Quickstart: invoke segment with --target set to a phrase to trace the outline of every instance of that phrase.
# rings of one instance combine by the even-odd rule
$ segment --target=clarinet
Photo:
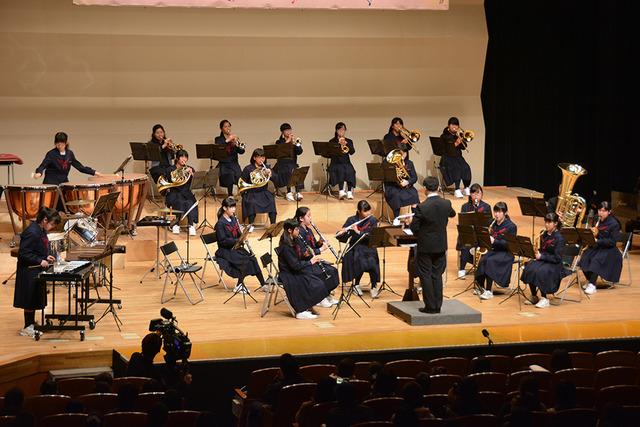
[[[311,226],[316,232],[322,241],[326,242],[328,246],[328,248],[332,253],[336,259],[337,261],[339,258],[339,256],[328,240],[326,240],[320,231],[315,225],[312,221]]]
[[[305,249],[313,256],[314,252],[313,250],[304,239],[300,236],[298,236],[298,238],[303,244]],[[318,262],[318,263],[327,280],[330,279],[331,276],[327,271],[324,265],[322,260]]]

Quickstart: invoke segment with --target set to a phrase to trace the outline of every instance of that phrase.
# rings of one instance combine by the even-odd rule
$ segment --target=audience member
[[[331,409],[328,414],[326,422],[326,427],[347,427],[359,423],[374,420],[374,414],[372,410],[365,406],[358,404],[355,387],[352,383],[346,382],[337,385],[335,391],[337,404],[336,407]]]
[[[416,381],[420,386],[422,390],[422,394],[425,395],[430,394],[431,383],[431,379],[430,375],[426,372],[421,372],[419,373],[418,373],[415,379]]]
[[[279,392],[283,387],[294,384],[306,382],[305,380],[299,373],[299,366],[295,357],[288,353],[286,353],[280,356],[279,365],[280,370],[279,375],[267,388],[263,399],[265,403],[269,404],[275,407],[277,404],[277,400]]]
[[[318,383],[315,393],[312,399],[306,402],[302,403],[296,415],[296,420],[300,426],[304,427],[311,424],[312,418],[311,420],[312,413],[311,409],[315,404],[335,401],[335,394],[334,390],[336,386],[336,381],[332,378],[326,378]]]
[[[554,349],[551,356],[550,364],[551,372],[555,373],[560,370],[573,368],[572,361],[568,352],[566,349]]]
[[[446,409],[447,417],[455,417],[478,414],[482,413],[482,406],[480,401],[476,384],[472,378],[465,377],[451,387],[448,394],[448,403]]]
[[[50,378],[48,378],[42,382],[40,388],[40,395],[57,395],[58,393],[58,387],[56,381]]]
[[[5,393],[4,398],[4,404],[2,409],[0,412],[0,416],[15,416],[23,412],[24,397],[24,393],[20,388],[16,387],[12,387]]]
[[[134,409],[138,393],[138,389],[135,385],[128,383],[124,383],[119,389],[117,395],[117,401],[118,403],[117,412],[122,412],[133,411]]]
[[[168,411],[166,406],[161,402],[157,402],[152,406],[148,412],[147,423],[147,427],[163,427],[166,425],[168,418]]]
[[[146,377],[161,380],[161,376],[158,368],[153,363],[155,357],[160,351],[162,347],[162,337],[155,333],[149,333],[143,338],[141,346],[141,352],[134,352],[131,357],[128,365],[126,375],[131,376]]]
[[[555,387],[555,404],[553,410],[558,411],[572,409],[576,408],[577,404],[576,388],[574,384],[568,381],[564,380],[560,380]]]
[[[476,373],[480,373],[491,372],[491,365],[490,360],[483,356],[478,356],[480,357],[475,358],[471,361],[470,372],[471,374]]]
[[[418,419],[433,418],[431,411],[424,405],[424,395],[421,387],[416,381],[411,381],[404,385],[400,394],[404,401],[404,407],[414,412]]]

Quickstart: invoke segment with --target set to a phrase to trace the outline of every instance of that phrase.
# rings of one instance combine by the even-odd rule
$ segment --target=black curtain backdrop
[[[609,200],[611,190],[632,192],[640,175],[640,146],[638,125],[640,68],[635,65],[639,58],[638,41],[640,1],[586,0],[564,1],[486,0],[484,4],[488,30],[488,44],[481,97],[486,130],[485,169],[485,185],[519,186],[543,192],[549,198],[557,193],[562,174],[556,165],[561,162],[578,163],[588,170],[588,174],[580,178],[573,190],[588,198],[595,189],[601,200]]]

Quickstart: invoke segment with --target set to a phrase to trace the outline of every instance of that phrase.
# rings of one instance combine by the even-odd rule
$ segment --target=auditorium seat
[[[529,413],[529,417],[531,421],[531,427],[547,427],[551,425],[552,421],[552,414],[545,411],[533,411]]]
[[[637,405],[640,400],[640,387],[635,385],[615,385],[617,386],[604,387],[597,392],[596,405],[599,410],[607,403],[615,403],[619,405]]]
[[[301,383],[283,387],[279,392],[277,400],[278,404],[276,408],[264,407],[265,414],[267,421],[266,425],[281,426],[290,426],[294,421],[295,415],[303,402],[310,401],[315,392],[316,388],[316,383]]]
[[[551,355],[543,353],[528,353],[514,356],[512,363],[513,369],[516,371],[528,369],[532,365],[538,365],[548,370],[550,370]]]
[[[593,409],[578,408],[574,409],[564,410],[556,412],[553,416],[553,425],[557,427],[575,426],[586,427],[595,427],[597,424],[597,412]]]
[[[640,405],[623,405],[621,409],[623,413],[623,420],[627,426],[640,426]]]
[[[430,378],[430,393],[435,394],[447,394],[449,390],[453,385],[455,383],[461,381],[462,377],[458,375],[444,374],[438,375],[432,375]]]
[[[466,416],[448,419],[446,423],[447,427],[497,427],[499,424],[499,420],[496,416],[488,414],[480,414],[476,415]]]
[[[506,374],[498,372],[485,372],[483,373],[477,373],[469,375],[467,377],[473,379],[477,387],[478,391],[491,391],[495,392],[504,393],[507,391],[507,385],[508,377]]]
[[[369,368],[372,362],[356,362],[354,367],[355,377],[360,380],[372,381],[371,380],[371,378],[369,374]]]
[[[315,364],[303,366],[299,368],[299,374],[305,379],[310,382],[318,383],[324,379],[328,378],[330,374],[335,374],[336,370],[336,366],[329,364]]]
[[[67,405],[71,402],[71,398],[69,396],[59,395],[38,395],[25,398],[24,406],[27,411],[33,414],[37,421],[46,416],[63,413],[65,412]]]
[[[577,387],[593,387],[594,383],[595,376],[595,372],[590,369],[578,368],[572,368],[570,369],[565,369],[555,372],[553,378],[556,383],[562,380],[568,381],[573,384]]]
[[[350,380],[349,382],[355,387],[356,393],[356,397],[359,402],[363,401],[371,392],[371,385],[369,381],[361,380]]]
[[[487,355],[485,356],[480,356],[489,361],[490,367],[491,372],[498,372],[506,374],[510,374],[512,371],[512,359],[510,356],[502,355]],[[479,357],[474,357],[471,361],[472,366],[475,362]]]
[[[200,411],[184,410],[179,410],[175,411],[168,411],[167,423],[164,427],[191,427],[195,426],[200,415]]]
[[[446,426],[446,422],[444,419],[440,418],[424,418],[419,420],[419,426],[422,427],[444,427]]]
[[[162,401],[164,397],[164,392],[147,392],[145,393],[141,393],[136,397],[135,406],[135,411],[148,413],[151,408],[157,403]]]
[[[446,414],[445,413],[445,409],[448,402],[448,394],[428,394],[424,396],[424,405],[429,408],[433,415],[438,418],[444,418]]]
[[[113,379],[112,389],[113,393],[117,394],[119,390],[122,385],[127,384],[131,384],[135,386],[139,392],[145,384],[151,380],[150,378],[142,377],[128,376],[123,377],[118,377]]]
[[[61,379],[56,381],[59,393],[74,398],[81,395],[93,393],[95,390],[95,379],[86,377],[79,377],[77,378],[69,378]]]
[[[15,417],[13,416],[0,416],[0,427],[12,426],[14,423]]]
[[[520,383],[523,378],[532,376],[537,380],[539,388],[546,390],[552,390],[552,373],[545,371],[536,371],[524,370],[520,371],[514,372],[509,375],[508,386],[508,390],[513,391],[518,389]]]
[[[415,378],[409,377],[397,377],[396,392],[396,394],[399,394],[402,390],[406,384],[410,383],[415,381]]]
[[[571,360],[573,368],[579,368],[590,369],[595,370],[595,366],[594,357],[593,353],[589,352],[569,352],[569,356]]]
[[[580,408],[591,408],[595,407],[596,401],[597,391],[592,387],[576,387],[576,406]]]
[[[270,367],[252,371],[249,378],[249,381],[246,388],[246,397],[252,399],[259,399],[263,397],[269,384],[271,384],[279,373],[279,368],[275,367]]]
[[[299,425],[302,427],[320,427],[326,423],[327,417],[330,410],[336,406],[336,402],[323,402],[314,404],[308,411],[307,415],[303,421],[302,419]]]
[[[147,423],[147,414],[139,412],[115,412],[104,415],[103,419],[103,423],[102,427],[145,427]]]
[[[101,415],[112,411],[117,408],[117,395],[113,393],[93,393],[85,395],[79,396],[78,400],[82,402],[85,408],[88,413],[94,413]]]
[[[395,397],[383,397],[379,398],[375,398],[366,400],[361,404],[372,409],[374,413],[375,417],[377,421],[390,421],[391,418],[404,402],[403,398]]]
[[[58,414],[47,416],[40,420],[38,427],[85,427],[86,425],[87,414]]]
[[[368,421],[370,422],[366,422],[354,424],[350,427],[389,427],[395,425],[391,422],[387,421]]]
[[[597,390],[605,387],[617,385],[636,385],[638,381],[639,372],[638,368],[625,366],[614,366],[600,369],[596,372],[594,386]]]
[[[394,374],[399,377],[410,377],[414,378],[421,372],[429,372],[429,367],[428,363],[422,360],[414,359],[403,359],[386,363],[385,366],[391,369]]]
[[[487,413],[495,415],[499,415],[501,410],[505,403],[505,394],[503,393],[492,391],[481,391],[477,394],[482,405],[483,410]]]
[[[595,355],[595,365],[598,370],[603,368],[617,366],[640,367],[640,361],[637,353],[630,351],[618,350],[601,351]]]
[[[437,366],[442,366],[446,368],[448,374],[452,374],[456,375],[465,376],[469,373],[469,359],[462,357],[443,357],[439,358],[433,359],[428,362],[429,370],[430,371]]]

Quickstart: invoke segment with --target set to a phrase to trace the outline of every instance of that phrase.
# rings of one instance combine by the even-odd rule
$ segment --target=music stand
[[[242,293],[243,300],[244,304],[244,308],[246,309],[246,295],[248,295],[253,301],[257,303],[257,301],[250,293],[244,282],[246,275],[241,282],[234,288],[234,293],[222,304],[225,304],[238,294]],[[244,246],[244,242],[246,241],[251,231],[252,227],[250,226],[245,226],[240,236],[234,245],[232,249],[234,250],[238,250]]]
[[[484,249],[488,251],[492,247],[488,228],[484,226],[479,227],[472,224],[466,224],[462,223],[457,225],[460,241],[461,244],[466,247],[475,247],[477,251]],[[479,297],[483,291],[480,287],[474,276],[474,279],[464,290],[453,295],[454,298],[472,289],[477,291]],[[469,221],[461,218],[461,222]],[[474,220],[473,216],[468,219]]]
[[[388,214],[386,207],[387,205],[384,196],[385,191],[385,187],[388,183],[393,182],[397,182],[397,177],[396,168],[392,164],[386,163],[381,163],[380,166],[382,173],[382,178],[381,182],[382,186],[381,199],[381,214],[378,219],[379,221],[386,220],[386,222],[391,224],[392,222]]]
[[[304,186],[304,182],[310,166],[304,166],[294,169],[293,171],[288,184],[291,187]],[[300,198],[296,197],[296,210],[299,205],[299,199]]]
[[[387,140],[383,140],[382,143],[383,150],[384,154],[384,157],[393,150],[400,149],[400,146],[394,141]],[[401,146],[405,146],[404,144]]]
[[[269,225],[264,231],[262,235],[258,240],[258,242],[269,238],[269,255],[272,256],[273,252],[273,238],[281,234],[284,225],[284,221],[280,221],[273,224]],[[272,263],[270,263],[269,266],[267,279],[265,281],[266,284],[277,284],[277,281],[275,277],[272,273]]]
[[[340,144],[335,142],[323,141],[312,141],[315,155],[322,157],[328,160],[328,162],[325,166],[323,163],[323,169],[325,173],[325,178],[326,180],[324,185],[320,191],[320,194],[326,194],[327,198],[330,196],[333,197],[337,197],[332,192],[330,182],[330,175],[329,170],[332,159],[342,156],[344,154],[341,150]]]
[[[382,163],[366,163],[368,178],[370,182],[375,181],[381,181],[376,187],[370,194],[366,196],[367,199],[377,192],[383,192],[384,188],[383,184],[384,176],[382,170]]]
[[[388,229],[396,229],[401,227],[395,226],[389,226],[385,227],[378,227],[373,229],[369,236],[369,247],[377,249],[381,247],[383,248],[382,275],[382,279],[379,291],[379,295],[385,290],[390,292],[398,296],[401,296],[391,288],[386,281],[386,247],[394,246],[394,245],[389,238]]]
[[[131,153],[133,160],[144,161],[145,174],[149,174],[149,162],[159,162],[161,157],[160,154],[160,146],[152,146],[148,143],[140,142],[129,142]]]
[[[97,201],[91,216],[92,217],[97,219],[98,217],[103,216],[104,225],[103,226],[105,233],[111,220],[112,213],[114,209],[117,200],[120,195],[120,191],[115,191],[115,192],[106,194],[99,197],[98,201]],[[98,225],[100,222],[98,219]]]
[[[373,155],[377,155],[383,157],[385,157],[387,153],[386,154],[385,149],[383,145],[383,141],[379,139],[372,139],[367,141],[371,154]]]
[[[548,209],[546,203],[543,198],[538,198],[530,196],[516,196],[523,216],[532,216],[532,234],[531,239],[534,240],[535,228],[535,221],[536,217],[544,217],[548,213]]]
[[[521,297],[528,301],[532,302],[525,294],[523,289],[520,287],[521,282],[520,278],[521,274],[522,261],[522,257],[526,257],[530,259],[535,259],[535,252],[531,240],[526,236],[518,236],[511,234],[502,235],[505,240],[507,245],[507,250],[514,255],[514,258],[517,258],[517,281],[516,286],[506,298],[502,300],[499,304],[504,303],[512,297],[518,295],[519,310],[522,310]]]
[[[229,154],[226,150],[226,146],[219,144],[196,144],[196,157],[199,159],[208,159],[210,163],[209,170],[211,171],[214,169],[213,164],[214,160],[218,161],[218,168],[221,161],[228,158]],[[215,180],[213,176],[207,183],[211,183],[205,190],[205,195],[211,194],[216,201],[217,197],[215,190]],[[206,205],[206,198],[205,203]]]
[[[334,309],[333,314],[333,319],[336,320],[338,314],[342,304],[346,304],[358,317],[362,317],[355,309],[350,303],[350,297],[355,293],[363,302],[368,308],[370,308],[369,304],[365,301],[359,293],[355,292],[355,280],[352,280],[348,290],[345,293],[345,282],[341,280],[341,294],[338,303]],[[343,261],[344,256],[356,246],[364,237],[368,236],[368,233],[364,233],[352,244],[348,244],[347,248],[342,252],[337,260],[336,265],[337,269]]]
[[[491,223],[492,217],[490,213],[486,212],[469,212],[465,213],[458,213],[458,225],[471,226],[477,228],[487,227]],[[475,272],[475,265],[465,274],[469,275]]]
[[[209,222],[207,218],[207,201],[208,191],[211,187],[214,177],[210,169],[206,171],[196,171],[193,176],[191,183],[191,190],[198,190],[203,189],[205,190],[200,198],[198,202],[204,199],[204,219],[201,223],[196,229],[197,230],[203,229],[207,227],[213,229],[214,225]]]
[[[445,191],[450,194],[454,194],[454,190],[449,190],[444,179],[444,175],[442,171],[442,166],[438,163],[438,159],[434,159],[433,162],[434,167],[437,172],[440,183],[440,192],[444,198]],[[440,137],[436,137],[430,136],[429,138],[433,154],[441,160],[444,155],[444,146]]]

